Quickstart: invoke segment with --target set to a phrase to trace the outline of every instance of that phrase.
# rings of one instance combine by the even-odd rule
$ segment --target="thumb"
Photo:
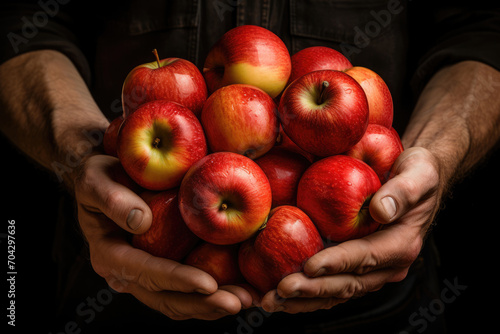
[[[418,203],[436,193],[439,185],[439,171],[438,164],[432,153],[425,149],[420,147],[412,147],[402,152],[394,164],[391,171],[392,178],[387,181],[374,195],[370,203],[369,212],[375,220],[382,224],[390,223],[396,220],[410,210]]]
[[[143,199],[129,188],[122,184],[115,181],[116,175],[120,168],[118,159],[108,156],[95,156],[88,159],[85,164],[85,169],[79,183],[79,185],[76,189],[79,200],[87,209],[97,212],[101,212],[123,229],[134,234],[141,234],[147,231],[151,225],[152,217],[152,213],[149,207]]]

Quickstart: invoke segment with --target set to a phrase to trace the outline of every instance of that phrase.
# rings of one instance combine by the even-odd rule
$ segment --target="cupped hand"
[[[140,197],[127,187],[113,180],[111,171],[119,166],[119,161],[114,157],[102,155],[95,155],[88,158],[82,166],[75,181],[75,193],[78,209],[78,220],[89,247],[91,263],[96,273],[105,278],[110,287],[119,292],[130,293],[147,306],[161,312],[170,318],[179,320],[193,318],[212,320],[217,319],[229,314],[236,314],[243,307],[249,307],[252,303],[252,294],[241,286],[218,286],[214,278],[207,273],[196,268],[163,258],[155,257],[144,251],[132,247],[127,240],[127,232],[138,234],[146,232],[151,225],[152,213],[148,206]]]
[[[442,187],[437,159],[427,149],[415,147],[405,150],[396,161],[392,169],[392,178],[383,185],[373,197],[370,204],[370,214],[383,225],[379,230],[363,238],[351,240],[324,249],[313,256],[305,263],[303,272],[288,275],[279,284],[276,290],[269,291],[262,299],[262,306],[267,312],[284,311],[289,313],[308,312],[320,309],[327,309],[348,300],[382,288],[386,283],[400,281],[405,278],[411,265],[419,255],[427,231],[439,207]]]

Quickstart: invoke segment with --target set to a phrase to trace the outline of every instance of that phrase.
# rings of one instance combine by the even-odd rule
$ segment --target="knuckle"
[[[162,299],[159,303],[157,309],[160,312],[166,316],[173,320],[183,320],[187,319],[186,315],[180,313],[173,309],[166,300]]]
[[[337,296],[337,298],[344,299],[350,299],[361,294],[364,294],[363,290],[363,286],[361,282],[357,277],[358,276],[354,275],[353,274],[352,279],[349,280],[347,284],[345,284],[343,288]]]
[[[392,277],[389,281],[390,282],[399,282],[405,279],[408,273],[408,269],[404,270],[400,270],[395,272]]]
[[[418,202],[422,194],[421,193],[421,186],[419,183],[419,181],[409,177],[400,176],[398,180],[399,180],[399,186],[404,192],[406,200],[407,198],[408,203],[413,205],[414,204]]]
[[[157,281],[154,276],[150,271],[144,270],[138,270],[137,273],[133,278],[135,282],[146,289],[150,291],[157,292],[164,290]],[[141,266],[144,268],[152,267],[155,265],[150,262],[153,260],[153,256],[149,256],[144,262]]]
[[[120,207],[123,201],[123,196],[122,192],[118,191],[114,190],[116,191],[111,191],[106,195],[104,200],[104,204],[109,210],[113,211]]]
[[[405,250],[402,255],[401,259],[402,265],[406,267],[410,265],[416,260],[420,253],[422,245],[422,242],[418,239],[417,239],[412,242],[408,243],[408,244]]]

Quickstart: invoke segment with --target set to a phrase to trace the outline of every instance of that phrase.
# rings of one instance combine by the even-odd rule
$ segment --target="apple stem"
[[[329,82],[327,81],[323,81],[321,85],[320,92],[319,97],[318,95],[317,104],[320,105],[324,102],[324,100],[323,102],[324,92],[325,92],[327,87],[329,86]]]
[[[154,148],[158,148],[160,144],[160,140],[161,142],[160,138],[156,137],[158,138],[155,138],[152,144]]]
[[[159,56],[157,50],[158,49],[153,49],[153,51],[152,51],[156,58],[157,64],[158,64],[158,68],[160,68],[161,67],[160,62]]]
[[[222,203],[221,208],[224,212],[225,211],[228,209],[228,205],[226,203]]]

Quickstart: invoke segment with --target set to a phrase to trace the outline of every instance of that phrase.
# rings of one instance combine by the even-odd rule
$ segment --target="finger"
[[[193,318],[207,320],[215,320],[231,314],[237,314],[241,309],[241,303],[238,297],[227,291],[219,290],[210,295],[205,295],[194,293],[185,293],[165,291],[153,292],[145,289],[140,285],[131,283],[129,289],[130,293],[147,306],[158,311],[175,320],[183,320]]]
[[[403,269],[407,267],[415,260],[419,253],[422,245],[422,239],[414,236],[419,234],[417,227],[413,233],[408,233],[408,227],[403,227],[396,224],[389,229],[380,230],[363,238],[346,241],[335,246],[329,247],[317,253],[307,260],[304,266],[304,273],[310,277],[317,277],[325,275],[332,275],[340,273],[347,273],[364,274],[376,270],[388,268],[396,268]]]
[[[380,261],[374,256],[371,244],[366,238],[350,240],[331,247],[326,248],[317,253],[310,258],[306,262],[304,266],[304,273],[310,277],[316,277],[320,276],[346,272],[352,272],[363,273],[369,270],[375,269],[379,265]]]
[[[433,155],[424,148],[413,147],[402,152],[394,164],[391,172],[393,177],[386,182],[374,195],[370,203],[370,213],[374,219],[380,223],[385,224],[393,222],[406,213],[424,198],[437,191],[439,179],[438,165]]]
[[[311,278],[301,273],[292,274],[284,278],[279,284],[277,288],[277,293],[283,298],[295,298],[335,298],[341,300],[345,300],[362,296],[370,292],[378,290],[385,284],[393,281],[395,276],[400,275],[400,269],[384,269],[370,272],[366,274],[362,275],[347,273],[328,276],[323,276],[315,278]]]
[[[209,294],[214,293],[217,289],[217,284],[214,278],[202,270],[167,259],[153,256],[147,252],[134,248],[122,238],[118,237],[108,236],[102,238],[89,244],[92,264],[96,272],[107,279],[108,283],[113,284],[112,288],[118,288],[120,282],[130,282],[135,283],[150,291],[159,291],[164,290],[186,292],[197,292],[205,294]],[[127,292],[126,288],[120,292]]]
[[[281,298],[278,294],[276,290],[272,290],[265,295],[262,300],[262,308],[268,312],[284,312],[294,314],[304,312],[312,312],[321,309],[329,309],[348,300],[349,299],[341,299],[333,297],[327,298]]]
[[[112,170],[119,161],[115,158],[107,156],[95,156],[88,159],[86,163],[85,171],[78,181],[76,191],[79,197],[79,202],[89,211],[101,212],[125,230],[132,233],[141,234],[148,230],[151,224],[152,216],[151,210],[145,202],[135,193],[127,187],[113,180],[111,176]]]
[[[227,291],[238,297],[241,303],[242,308],[248,308],[252,306],[253,304],[253,298],[252,294],[248,291],[246,287],[242,286],[234,285],[223,285],[225,286],[220,286],[219,289],[222,290]]]

